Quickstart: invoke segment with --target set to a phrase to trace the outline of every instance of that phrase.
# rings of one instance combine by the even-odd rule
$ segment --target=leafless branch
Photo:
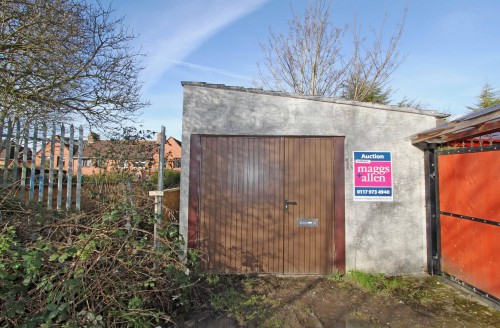
[[[330,21],[331,0],[309,0],[307,7],[303,15],[298,14],[292,10],[292,19],[288,22],[289,29],[288,34],[277,34],[270,30],[267,42],[260,44],[264,55],[264,61],[258,64],[259,82],[263,87],[280,91],[309,95],[336,97],[341,97],[352,100],[361,101],[387,102],[391,91],[388,85],[391,76],[404,60],[406,56],[400,53],[399,46],[402,37],[406,14],[406,9],[403,18],[387,41],[383,31],[385,20],[379,30],[374,32],[374,37],[371,44],[367,44],[366,39],[360,34],[358,25],[355,21],[352,27],[346,26],[337,27]],[[345,35],[350,28],[353,32],[353,45],[351,53],[345,45]]]
[[[137,110],[147,105],[141,98],[141,84],[139,80],[141,54],[129,45],[134,37],[125,27],[121,18],[115,19],[111,7],[104,8],[100,3],[72,0],[21,0],[17,1],[1,1],[0,6],[0,116],[34,117],[56,120],[72,117],[85,118],[91,125],[98,126],[132,120]]]

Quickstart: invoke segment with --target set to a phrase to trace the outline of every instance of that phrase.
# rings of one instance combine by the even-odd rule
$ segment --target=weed
[[[244,278],[233,276],[222,276],[210,275],[208,283],[212,283],[213,288],[220,288],[220,290],[214,290],[210,300],[211,306],[216,310],[224,311],[230,316],[236,319],[238,322],[248,324],[258,322],[260,326],[267,327],[280,327],[278,318],[273,318],[272,314],[274,310],[278,305],[278,301],[268,299],[266,295],[259,294],[254,292],[252,287],[256,280],[252,278]]]
[[[368,321],[370,318],[368,314],[362,311],[358,310],[354,310],[348,315],[354,319],[355,319],[363,321]]]
[[[222,310],[226,311],[231,314],[237,314],[240,310],[241,306],[244,301],[244,299],[241,293],[233,288],[229,288],[221,292],[214,294],[210,300],[210,303],[213,308],[217,310]]]
[[[261,326],[264,328],[280,328],[285,326],[285,322],[282,320],[278,318],[272,317],[265,319]]]
[[[366,290],[371,292],[375,292],[390,291],[401,287],[402,283],[402,279],[398,277],[387,277],[383,274],[376,274],[353,270],[348,273],[347,277],[357,285],[362,288]]]
[[[400,285],[395,288],[393,292],[395,296],[396,296],[406,304],[427,304],[431,302],[435,303],[439,300],[433,295],[431,286],[437,282],[436,277],[428,277],[422,282],[416,279],[408,278],[404,279]]]
[[[334,273],[327,276],[327,280],[332,281],[339,281],[343,280],[344,276],[344,274],[343,273],[339,271],[335,271]]]
[[[206,274],[205,278],[208,284],[210,285],[214,285],[218,284],[220,280],[220,276],[219,275],[211,274]]]

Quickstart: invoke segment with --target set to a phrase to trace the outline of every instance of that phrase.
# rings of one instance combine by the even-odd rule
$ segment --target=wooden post
[[[155,206],[155,213],[157,217],[157,219],[154,226],[154,247],[158,250],[160,249],[161,245],[161,241],[158,235],[159,234],[159,230],[161,226],[161,219],[163,196],[163,191],[150,191],[148,196],[152,196],[155,197],[154,208]]]

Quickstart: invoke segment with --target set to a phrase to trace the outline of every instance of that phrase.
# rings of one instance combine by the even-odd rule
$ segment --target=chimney
[[[162,137],[162,133],[158,133],[157,138],[157,143],[160,144],[161,142]],[[166,140],[165,141],[166,143]]]
[[[90,132],[88,136],[88,141],[91,145],[92,144],[99,141],[100,139],[99,135],[94,132]]]

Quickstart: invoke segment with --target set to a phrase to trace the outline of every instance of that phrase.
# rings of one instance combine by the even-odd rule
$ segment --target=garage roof
[[[365,102],[360,102],[331,97],[311,96],[290,93],[278,91],[270,91],[259,88],[248,88],[237,86],[227,86],[223,84],[212,84],[204,82],[198,82],[182,81],[181,84],[184,87],[189,86],[236,91],[283,97],[303,99],[322,102],[350,105],[360,107],[370,108],[393,111],[415,113],[429,116],[433,116],[437,118],[445,118],[449,116],[448,114],[441,113],[435,110],[427,110],[408,107],[401,107],[393,105],[387,105]]]

